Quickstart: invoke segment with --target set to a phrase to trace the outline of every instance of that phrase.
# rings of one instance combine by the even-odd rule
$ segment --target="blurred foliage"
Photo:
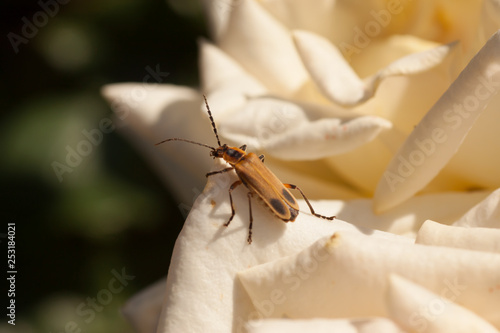
[[[61,5],[55,0],[28,1],[22,0],[7,0],[2,2],[0,23],[4,32],[0,65],[0,104],[0,150],[3,156],[0,166],[2,225],[0,229],[0,246],[6,254],[7,223],[16,223],[16,327],[7,325],[4,319],[0,325],[1,332],[62,332],[68,322],[74,321],[83,332],[131,332],[131,328],[120,315],[119,309],[131,295],[166,275],[174,242],[182,226],[183,219],[177,205],[139,152],[115,131],[103,135],[102,142],[89,148],[89,152],[71,173],[64,173],[60,182],[52,166],[53,161],[64,163],[69,149],[75,149],[85,137],[83,133],[98,127],[102,119],[112,118],[112,112],[99,93],[101,87],[109,83],[144,80],[146,66],[154,67],[159,63],[161,70],[169,72],[168,83],[192,86],[198,86],[197,51],[197,38],[207,35],[200,5],[196,0],[103,0],[69,1]],[[121,271],[123,267],[136,278],[119,293],[88,323],[75,310],[89,297],[94,297],[109,284],[113,270]],[[12,43],[14,33],[22,42]],[[26,27],[27,21],[33,24],[34,30]]]

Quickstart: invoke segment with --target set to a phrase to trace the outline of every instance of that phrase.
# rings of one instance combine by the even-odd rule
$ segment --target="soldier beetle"
[[[249,206],[249,219],[250,221],[247,241],[250,245],[252,241],[252,233],[253,221],[251,205],[251,199],[255,194],[270,208],[274,215],[285,222],[294,222],[299,213],[299,206],[294,197],[288,189],[293,189],[298,190],[304,199],[313,215],[317,217],[329,220],[334,220],[336,216],[327,217],[316,213],[309,201],[300,188],[295,185],[282,183],[264,164],[264,155],[257,156],[255,153],[246,153],[246,144],[238,148],[229,146],[225,144],[222,145],[218,136],[217,129],[208,104],[206,97],[203,95],[211,124],[219,147],[217,148],[202,143],[180,138],[172,138],[164,140],[155,144],[156,145],[171,141],[181,141],[206,147],[211,149],[210,155],[216,158],[222,158],[231,166],[217,171],[207,173],[206,177],[228,172],[234,170],[239,178],[239,180],[233,182],[228,191],[231,205],[231,215],[224,225],[226,228],[234,218],[235,212],[232,196],[232,191],[241,184],[245,185],[249,191],[247,194]]]

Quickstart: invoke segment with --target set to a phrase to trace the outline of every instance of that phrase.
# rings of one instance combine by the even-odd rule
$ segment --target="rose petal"
[[[301,29],[311,31],[324,36],[332,36],[339,33],[342,33],[341,29],[335,28],[345,16],[341,16],[339,12],[342,8],[336,0],[324,0],[318,1],[311,7],[310,1],[298,0],[277,1],[275,0],[261,0],[262,5],[275,17],[290,30]],[[349,4],[344,4],[344,6],[349,6]]]
[[[408,55],[393,62],[386,67],[378,71],[375,75],[367,77],[363,82],[350,66],[338,49],[325,38],[306,31],[295,31],[293,34],[295,43],[304,64],[320,89],[334,102],[345,105],[356,105],[372,97],[381,81],[392,76],[416,74],[430,69],[441,63],[450,53],[456,43],[437,47],[432,49]]]
[[[484,44],[485,41],[499,29],[500,25],[500,2],[497,0],[488,0],[482,1],[481,16],[479,23],[480,31],[481,33],[479,43]]]
[[[218,45],[245,68],[250,74],[254,76],[271,91],[287,96],[300,89],[308,80],[308,76],[302,64],[294,46],[289,32],[273,17],[267,12],[254,0],[240,0],[239,5],[234,7],[225,33],[220,39]]]
[[[472,332],[491,333],[498,333],[499,331],[476,314],[463,307],[449,301],[442,297],[443,290],[439,295],[408,280],[397,275],[391,275],[387,295],[387,299],[388,307],[391,317],[402,327],[411,332],[434,333],[468,333]]]
[[[494,81],[500,71],[499,55],[500,51],[500,36],[497,32],[473,59],[448,90],[422,120],[411,134],[390,163],[379,183],[374,198],[374,208],[378,213],[391,208],[406,200],[430,182],[450,159],[457,150],[475,121],[490,99],[496,94],[498,89],[497,84],[491,85],[487,81]]]
[[[439,220],[443,223],[450,224],[485,197],[488,192],[481,192],[463,193],[454,192],[450,193],[442,193],[422,195],[414,197],[387,212],[380,214],[375,214],[372,209],[372,200],[364,199],[350,200],[346,202],[341,211],[336,216],[341,219],[349,222],[357,226],[379,230],[409,237],[414,239],[423,222],[427,219]]]
[[[337,319],[339,320],[325,319],[295,320],[287,319],[270,319],[250,321],[247,325],[247,329],[248,333],[301,333],[305,332],[326,333],[403,333],[403,331],[393,322],[385,318],[369,318],[365,319]]]
[[[232,12],[234,8],[238,6],[241,2],[241,0],[203,0],[202,3],[204,7],[206,14],[209,29],[213,38],[217,41],[221,35],[224,35],[228,28],[228,23]]]
[[[213,332],[226,332],[239,329],[253,316],[254,308],[250,300],[235,277],[238,271],[292,254],[312,244],[315,240],[336,230],[347,229],[356,232],[363,232],[388,240],[395,239],[405,242],[409,240],[391,234],[356,227],[340,220],[328,221],[312,216],[304,202],[299,200],[301,211],[296,221],[292,223],[285,223],[277,218],[265,207],[252,199],[252,208],[254,223],[252,244],[247,244],[248,226],[248,205],[247,190],[241,186],[232,192],[236,214],[227,228],[223,226],[228,220],[231,210],[228,198],[228,186],[238,179],[234,173],[224,173],[210,178],[204,192],[198,198],[176,242],[167,280],[166,297],[160,320],[158,332],[206,332],[208,326]],[[311,202],[317,213],[332,215],[341,208],[343,202],[331,202],[325,203]],[[227,166],[217,159],[213,170],[220,170]]]
[[[394,273],[410,279],[434,292],[441,293],[480,315],[493,324],[500,328],[500,283],[500,254],[433,246],[430,246],[383,240],[348,231],[339,231],[332,236],[321,239],[305,250],[297,254],[248,269],[238,274],[240,280],[260,315],[265,317],[311,318],[315,317],[334,318],[377,316],[388,316],[383,303],[388,274]]]
[[[165,292],[166,279],[162,279],[138,293],[128,300],[122,310],[123,314],[132,325],[136,333],[155,333],[157,327]]]
[[[315,105],[301,105],[287,101],[269,98],[258,98],[248,102],[243,109],[231,117],[220,122],[220,129],[224,136],[240,144],[247,143],[252,150],[262,150],[276,157],[286,160],[311,160],[342,153],[351,150],[372,140],[384,129],[390,128],[390,123],[381,118],[370,116],[356,116],[343,111],[339,112],[330,107],[322,107]]]
[[[390,128],[391,124],[383,119],[372,116],[363,116],[342,122],[340,119],[325,119],[309,122],[304,122],[299,126],[269,140],[263,144],[263,149],[278,158],[286,160],[310,160],[319,159],[327,156],[338,155],[356,148],[372,140],[384,129]]]
[[[293,34],[295,44],[304,64],[312,77],[323,93],[338,104],[349,105],[357,104],[365,99],[365,85],[346,61],[338,49],[326,39],[322,37],[306,31],[295,31]]]
[[[419,231],[415,242],[421,244],[453,247],[479,251],[496,252],[500,253],[500,229],[482,228],[469,228],[453,226],[448,226],[429,220],[427,220],[422,226]]]
[[[193,89],[178,86],[129,83],[107,85],[102,90],[103,96],[107,99],[117,116],[125,124],[119,129],[130,138],[132,143],[136,144],[139,151],[151,160],[158,173],[173,190],[177,197],[188,209],[193,201],[193,196],[200,192],[206,180],[204,174],[200,170],[208,170],[212,164],[208,151],[191,144],[172,142],[157,146],[153,144],[165,139],[175,137],[195,140],[199,142],[211,144],[215,142],[214,136],[207,118],[199,116],[206,110],[201,110],[202,100],[200,95]]]
[[[351,65],[361,77],[366,77],[370,76],[394,62],[411,55],[429,51],[443,45],[431,40],[423,39],[416,36],[404,34],[405,35],[395,34],[371,41],[370,46],[361,52],[351,61]],[[450,66],[446,66],[448,71]]]
[[[203,93],[206,95],[211,107],[212,113],[215,119],[221,119],[228,113],[234,111],[245,103],[249,97],[261,95],[265,94],[267,91],[264,86],[247,72],[236,62],[216,46],[204,40],[200,40],[200,61],[202,88]]]
[[[500,228],[500,189],[498,189],[493,192],[485,199],[472,208],[453,224],[454,226],[469,227],[477,227],[496,228]]]
[[[442,64],[422,73],[411,75],[388,77],[380,83],[375,97],[355,107],[357,113],[367,115],[375,115],[388,120],[393,124],[392,129],[381,133],[376,139],[353,151],[345,153],[338,157],[327,158],[327,161],[338,174],[345,180],[368,195],[373,196],[378,183],[391,159],[402,145],[407,137],[429,109],[449,86],[452,81],[452,57],[448,57]],[[360,77],[370,75],[401,57],[435,47],[434,43],[427,42],[411,36],[394,36],[370,44],[370,48],[363,51],[359,56],[363,61],[352,65]],[[428,185],[429,191],[455,190],[455,177],[451,181],[441,178]],[[366,161],[370,161],[370,168],[364,168]]]
[[[366,79],[367,92],[366,94],[369,98],[374,94],[376,89],[382,80],[392,76],[417,74],[428,70],[442,63],[452,52],[455,48],[457,44],[456,42],[440,46],[420,52],[411,54],[401,58],[391,63],[386,67],[380,70],[374,75]]]

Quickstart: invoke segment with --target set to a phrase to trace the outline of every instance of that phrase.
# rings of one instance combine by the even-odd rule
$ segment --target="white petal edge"
[[[266,11],[256,0],[239,0],[239,5],[234,7],[225,33],[218,42],[218,46],[233,58],[270,90],[278,94],[289,96],[300,89],[309,79],[308,75],[293,44],[290,34],[286,28]]]
[[[371,97],[375,94],[377,88],[381,81],[391,76],[408,75],[417,74],[435,67],[442,63],[452,52],[456,47],[458,43],[454,42],[449,44],[443,45],[427,50],[405,56],[391,63],[386,67],[382,69],[372,76],[365,79],[366,85],[367,86],[365,99]]]
[[[440,293],[444,289],[450,289],[445,296],[452,297],[459,303],[473,311],[500,328],[500,301],[498,285],[500,277],[500,254],[382,240],[349,231],[338,231],[332,236],[321,239],[302,252],[240,272],[238,276],[253,303],[264,318],[268,317],[279,318],[285,315],[289,318],[337,318],[379,316],[388,316],[384,306],[384,296],[387,286],[387,276],[392,273],[411,279],[434,292]],[[285,302],[270,301],[278,297]],[[273,305],[270,312],[269,302]]]
[[[498,91],[500,76],[500,34],[496,32],[468,65],[445,93],[430,110],[413,131],[389,164],[377,187],[374,198],[374,209],[378,212],[383,212],[405,201],[429,183],[447,163],[457,150],[477,118],[487,105],[489,101]]]
[[[200,55],[200,67],[202,86],[201,90],[206,95],[211,107],[212,113],[215,119],[219,119],[232,112],[246,103],[247,99],[254,96],[263,95],[267,93],[266,88],[252,76],[235,61],[219,48],[211,43],[203,39],[199,41]]]
[[[289,101],[272,98],[257,98],[247,102],[243,108],[228,119],[222,119],[220,126],[221,133],[226,137],[240,144],[248,144],[252,150],[261,150],[275,157],[285,160],[312,160],[343,153],[354,149],[372,140],[382,131],[391,127],[391,122],[375,116],[359,116],[347,113],[345,110],[339,111],[332,107],[326,107],[296,103]]]
[[[468,210],[486,197],[489,192],[474,192],[470,193],[452,192],[447,193],[440,193],[421,195],[412,198],[400,205],[384,213],[378,214],[374,213],[372,207],[372,200],[366,199],[358,199],[346,201],[342,209],[337,215],[339,219],[347,221],[357,226],[379,230],[405,236],[414,239],[423,222],[428,219],[433,219],[445,224],[451,224]]]
[[[470,228],[444,225],[427,219],[419,230],[415,242],[418,244],[431,245],[453,247],[479,251],[493,252],[500,253],[500,229],[484,228]]]
[[[496,228],[500,228],[500,189],[497,189],[490,194],[487,198],[480,202],[472,208],[460,218],[452,224],[455,226],[468,227],[477,227]]]
[[[323,93],[332,100],[342,105],[353,105],[359,103],[365,97],[364,84],[347,62],[339,50],[325,38],[309,32],[299,30],[293,32],[293,36],[295,44],[305,66],[308,69],[309,73]]]
[[[478,315],[463,307],[444,298],[442,295],[446,289],[439,294],[433,292],[398,275],[391,275],[389,279],[389,283],[387,295],[387,305],[391,318],[402,327],[410,332],[433,333],[469,333],[473,332],[490,333],[498,333],[498,330]],[[448,294],[451,294],[448,289]]]
[[[293,32],[294,41],[303,62],[309,73],[323,93],[336,103],[348,106],[352,106],[361,103],[374,96],[377,88],[381,81],[392,76],[416,74],[430,69],[442,63],[455,47],[456,43],[444,45],[400,58],[379,71],[374,75],[361,80],[345,59],[340,51],[327,39],[309,32],[299,30]]]
[[[362,116],[343,122],[339,119],[323,119],[303,124],[299,127],[286,132],[279,136],[274,137],[263,144],[263,149],[278,158],[285,160],[313,160],[344,153],[353,150],[362,145],[373,140],[381,131],[391,128],[391,123],[381,118],[373,116]]]
[[[241,0],[203,0],[202,3],[205,10],[209,28],[212,36],[216,42],[220,37],[220,36],[225,34],[231,14],[236,6],[238,6]]]
[[[323,333],[403,333],[403,331],[393,322],[386,318],[369,318],[339,319],[319,319],[302,320],[280,319],[254,320],[249,322],[247,326],[248,333],[302,333],[306,332]]]

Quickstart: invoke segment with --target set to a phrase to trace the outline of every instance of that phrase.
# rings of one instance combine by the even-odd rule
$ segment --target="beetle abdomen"
[[[241,161],[235,164],[234,168],[238,176],[245,186],[252,192],[258,195],[261,200],[270,208],[277,217],[284,221],[294,221],[298,214],[299,207],[294,197],[283,185],[279,180],[263,163],[255,153],[247,153]]]

